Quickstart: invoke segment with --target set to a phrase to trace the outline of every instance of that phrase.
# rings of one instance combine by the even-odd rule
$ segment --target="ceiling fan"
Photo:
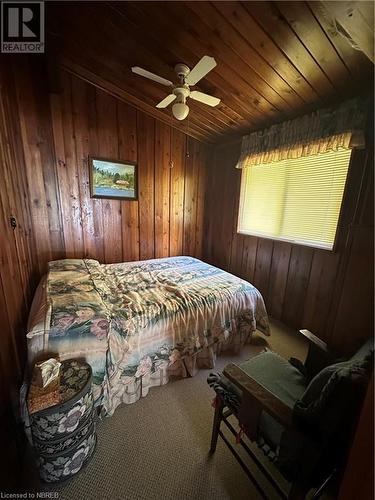
[[[220,99],[201,92],[196,90],[190,90],[190,86],[194,86],[214,68],[217,64],[214,58],[206,55],[204,55],[191,71],[188,66],[182,63],[177,64],[174,69],[177,75],[179,81],[176,85],[172,82],[146,70],[137,66],[131,68],[133,73],[137,74],[171,88],[171,93],[155,106],[158,108],[165,108],[170,104],[175,101],[172,107],[172,113],[177,120],[184,120],[189,113],[189,108],[185,102],[188,97],[205,104],[214,107],[220,103]]]

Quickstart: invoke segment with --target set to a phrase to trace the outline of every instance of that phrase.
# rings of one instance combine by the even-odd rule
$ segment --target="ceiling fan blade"
[[[131,68],[132,72],[139,75],[159,83],[166,86],[173,86],[172,82],[146,70],[137,66]]]
[[[221,101],[221,99],[217,98],[201,92],[197,91],[191,91],[190,93],[190,97],[195,100],[203,103],[210,106],[214,107],[218,105]]]
[[[185,79],[185,83],[189,85],[194,85],[210,72],[217,64],[214,58],[206,55],[201,58],[201,59],[190,72]]]
[[[175,100],[177,96],[175,94],[171,94],[166,97],[160,102],[155,106],[158,108],[166,108],[169,104]]]

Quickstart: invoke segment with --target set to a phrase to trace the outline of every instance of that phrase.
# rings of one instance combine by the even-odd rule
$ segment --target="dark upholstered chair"
[[[216,390],[214,423],[212,434],[211,453],[215,452],[218,436],[220,435],[251,479],[262,496],[266,497],[256,478],[247,467],[220,427],[222,421],[237,438],[280,495],[286,499],[285,494],[253,452],[241,437],[242,432],[258,445],[291,484],[291,488],[287,498],[304,499],[311,488],[316,488],[313,498],[318,498],[331,478],[339,474],[343,467],[372,369],[373,339],[367,341],[355,355],[347,361],[334,363],[325,343],[306,330],[300,330],[309,340],[309,349],[305,364],[293,358],[287,361],[274,352],[267,351],[255,356],[241,365],[229,364],[221,375],[211,374],[207,382]],[[239,434],[227,419],[232,413],[237,417],[241,430]]]

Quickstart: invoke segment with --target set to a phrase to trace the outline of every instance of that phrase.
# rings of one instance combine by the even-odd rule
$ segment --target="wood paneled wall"
[[[63,70],[60,76],[60,92],[54,93],[48,92],[47,81],[30,77],[30,71],[39,71],[24,64],[15,67],[16,83],[23,149],[26,161],[27,193],[37,249],[39,273],[44,272],[47,261],[59,258],[92,258],[108,263],[185,254],[201,257],[202,247],[206,167],[209,151],[206,145],[145,114]],[[139,201],[125,201],[109,199],[92,199],[90,195],[88,161],[89,155],[138,162]]]
[[[17,459],[21,441],[17,437],[18,391],[21,384],[25,359],[25,326],[32,295],[34,279],[33,272],[35,253],[34,240],[31,231],[31,221],[26,191],[25,166],[20,137],[20,131],[17,120],[17,110],[15,104],[14,83],[4,64],[4,60],[0,60],[0,322],[1,326],[0,339],[0,440],[5,459],[0,472],[0,483],[1,489],[14,487],[21,468],[21,461]],[[18,226],[13,229],[10,224],[11,217],[15,217]]]
[[[212,180],[206,205],[207,221],[207,233],[204,256],[206,260],[253,283],[263,294],[269,315],[294,328],[307,328],[343,353],[351,351],[361,339],[370,336],[373,331],[373,149],[354,151],[344,199],[339,233],[338,250],[334,252],[268,239],[238,234],[236,230],[241,171],[235,169],[240,149],[238,143],[217,148],[208,174]]]

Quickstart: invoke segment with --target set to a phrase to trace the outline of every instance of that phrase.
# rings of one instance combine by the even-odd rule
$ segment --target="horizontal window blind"
[[[238,232],[285,240],[329,249],[333,248],[350,159],[351,149],[340,149],[311,156],[251,166],[242,170],[241,189],[238,225]]]

